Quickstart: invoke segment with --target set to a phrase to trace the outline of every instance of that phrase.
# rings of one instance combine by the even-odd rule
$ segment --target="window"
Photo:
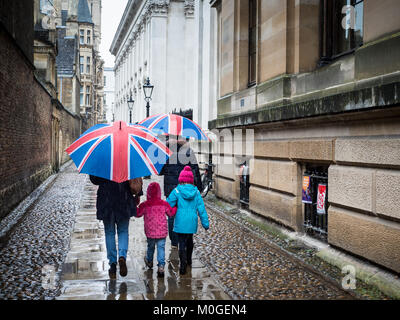
[[[80,43],[81,45],[84,44],[84,30],[80,29]]]
[[[40,0],[40,12],[44,14],[47,14],[51,13],[54,9],[54,5],[48,0]]]
[[[330,63],[333,59],[352,52],[363,43],[363,0],[321,0],[321,10],[320,15],[321,19],[320,54],[320,66]]]
[[[249,60],[248,64],[249,70],[248,76],[249,80],[248,81],[248,85],[250,86],[256,83],[256,52],[257,48],[256,46],[257,22],[257,0],[249,0]]]
[[[87,57],[86,72],[88,74],[90,74],[90,57]]]
[[[104,76],[104,80],[102,81],[104,81],[103,85],[106,86],[106,76]]]
[[[83,86],[80,86],[80,105],[83,105],[84,103],[84,91]]]
[[[321,164],[305,164],[305,171],[303,176],[302,199],[302,203],[304,203],[304,222],[303,226],[306,233],[323,241],[327,241],[328,233],[328,209],[329,205],[328,198],[328,166]]]
[[[87,30],[87,44],[90,44],[91,42],[91,31],[89,30]]]
[[[80,73],[83,74],[84,72],[84,57],[82,56],[80,56]]]
[[[90,105],[90,86],[86,86],[86,105]]]

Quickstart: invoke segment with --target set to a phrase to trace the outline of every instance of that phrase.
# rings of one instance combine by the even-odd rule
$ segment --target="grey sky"
[[[100,51],[101,55],[105,62],[105,67],[113,67],[115,58],[109,51],[111,44],[118,26],[121,19],[128,0],[102,0],[102,39],[100,47]]]

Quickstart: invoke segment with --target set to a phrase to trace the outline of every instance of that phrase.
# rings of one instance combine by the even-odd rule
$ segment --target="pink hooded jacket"
[[[171,216],[175,215],[177,208],[171,208],[169,204],[165,201],[161,199],[161,190],[160,185],[156,182],[152,182],[147,189],[147,200],[139,205],[137,212],[137,218],[144,216],[144,225],[146,237],[156,239],[166,238],[168,231],[168,227],[167,222],[166,215]]]

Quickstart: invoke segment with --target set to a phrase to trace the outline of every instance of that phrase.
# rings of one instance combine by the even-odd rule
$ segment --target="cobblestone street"
[[[231,221],[216,211],[208,209],[211,227],[209,232],[200,231],[197,239],[199,256],[210,268],[214,272],[229,294],[236,299],[353,299],[351,295],[327,281],[320,275],[307,270],[302,264],[267,243],[239,224]]]
[[[240,225],[208,206],[208,210],[211,226],[208,232],[199,227],[199,232],[194,238],[195,245],[193,266],[186,275],[180,277],[178,254],[177,249],[171,249],[169,238],[166,244],[166,273],[164,279],[157,278],[156,269],[146,270],[143,260],[146,248],[146,240],[143,229],[143,219],[132,218],[130,225],[130,239],[128,257],[128,276],[123,278],[118,275],[117,281],[110,281],[108,277],[108,266],[105,249],[103,224],[96,219],[95,208],[97,187],[91,184],[87,176],[78,174],[74,165],[70,163],[57,177],[26,215],[24,219],[11,233],[8,241],[0,252],[0,299],[129,299],[137,300],[148,299],[288,299],[352,299],[353,297],[322,276],[306,268],[301,264]],[[42,284],[44,266],[52,266],[56,272],[54,287],[45,290]],[[156,180],[162,185],[162,177],[144,181],[144,192],[150,182]]]
[[[59,294],[59,283],[52,289],[44,289],[42,285],[42,268],[47,265],[53,267],[56,272],[60,271],[67,253],[74,224],[75,214],[79,206],[83,184],[86,179],[85,175],[78,175],[74,165],[69,165],[63,171],[59,173],[55,180],[27,212],[22,222],[18,224],[10,234],[8,241],[0,251],[0,299],[51,299]]]

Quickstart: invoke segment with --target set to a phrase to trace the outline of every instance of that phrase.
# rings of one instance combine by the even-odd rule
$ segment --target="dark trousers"
[[[187,264],[191,265],[192,263],[192,259],[193,245],[194,247],[193,240],[193,234],[190,234],[176,233],[178,237],[179,251],[179,255],[181,266],[185,266],[185,269]]]
[[[171,241],[171,245],[176,246],[178,246],[178,239],[177,235],[173,230],[174,225],[174,221],[175,217],[168,217],[168,229],[169,237]]]

